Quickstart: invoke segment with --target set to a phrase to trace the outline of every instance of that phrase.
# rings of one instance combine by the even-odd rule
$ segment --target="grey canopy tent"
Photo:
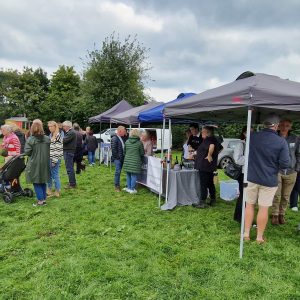
[[[125,100],[122,100],[114,106],[108,110],[96,116],[89,118],[89,123],[93,124],[94,123],[99,123],[100,131],[100,139],[99,158],[99,166],[101,163],[100,159],[101,153],[101,137],[102,123],[109,123],[111,129],[111,121],[114,116],[120,113],[130,109],[134,107]]]
[[[111,119],[116,115],[120,113],[130,109],[134,107],[125,100],[121,100],[121,101],[108,110],[100,114],[89,118],[89,123],[110,123]]]
[[[165,117],[182,119],[183,118],[220,121],[247,122],[247,136],[245,154],[244,187],[247,183],[248,164],[251,122],[253,118],[256,123],[260,123],[264,115],[274,112],[281,116],[290,118],[299,117],[300,113],[300,83],[270,75],[257,73],[245,72],[238,77],[236,81],[201,93],[191,97],[182,103],[182,102],[167,104],[164,110]],[[243,240],[244,228],[245,192],[243,198],[243,207],[241,227],[240,250],[240,259],[243,255]]]
[[[158,106],[162,104],[161,102],[150,102],[150,103],[140,106],[132,108],[128,110],[122,112],[116,115],[112,118],[112,123],[117,123],[129,125],[137,125],[140,123],[138,117],[141,112],[145,111]]]

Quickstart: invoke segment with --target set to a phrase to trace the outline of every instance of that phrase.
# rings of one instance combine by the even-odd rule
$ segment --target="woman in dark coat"
[[[222,147],[216,138],[213,133],[213,128],[208,126],[204,126],[201,133],[203,139],[197,150],[195,161],[195,169],[199,169],[200,181],[200,203],[192,206],[199,208],[205,208],[206,200],[208,196],[208,189],[210,196],[210,205],[214,206],[216,202],[216,191],[213,179],[214,177],[214,172],[216,171],[217,167],[218,153]]]
[[[98,143],[96,138],[97,137],[93,136],[93,132],[90,130],[88,131],[86,131],[85,144],[88,154],[88,159],[90,167],[95,165],[95,152],[98,147]]]
[[[25,171],[26,179],[27,183],[31,183],[33,184],[37,199],[37,203],[33,206],[41,206],[46,204],[46,190],[47,184],[50,178],[50,139],[44,134],[43,125],[40,120],[34,120],[31,127],[30,131],[31,135],[27,140],[25,146],[24,153],[29,157]]]
[[[141,173],[142,159],[144,152],[144,147],[142,142],[140,141],[139,132],[137,129],[133,129],[130,133],[130,138],[125,142],[124,153],[125,157],[124,160],[123,169],[126,171],[127,187],[126,191],[130,193],[137,193],[136,188],[137,175]]]

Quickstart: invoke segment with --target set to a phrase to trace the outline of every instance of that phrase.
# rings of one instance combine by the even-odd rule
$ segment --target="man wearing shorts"
[[[278,116],[271,114],[266,117],[263,123],[264,129],[259,132],[253,133],[251,134],[250,143],[248,177],[248,186],[246,189],[245,229],[244,236],[245,241],[250,239],[250,231],[254,217],[254,209],[257,202],[259,206],[257,217],[257,235],[256,239],[257,243],[264,243],[264,233],[268,220],[268,209],[272,204],[278,185],[278,175],[279,169],[283,170],[288,168],[290,163],[288,146],[284,138],[280,137],[277,133],[277,131],[280,120]]]

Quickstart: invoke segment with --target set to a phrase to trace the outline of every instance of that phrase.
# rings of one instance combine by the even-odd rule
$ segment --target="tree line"
[[[44,120],[55,120],[60,122],[67,119],[85,126],[89,117],[100,113],[110,108],[124,98],[134,106],[143,105],[149,98],[145,92],[145,83],[149,80],[148,71],[150,67],[147,61],[148,50],[137,41],[136,37],[128,36],[122,43],[117,35],[113,34],[103,41],[101,49],[96,49],[89,51],[83,60],[83,70],[81,75],[71,66],[61,65],[49,78],[47,72],[41,68],[34,69],[25,65],[22,71],[14,70],[0,70],[0,123],[3,124],[6,118],[18,116],[25,116],[30,120],[37,118]]]

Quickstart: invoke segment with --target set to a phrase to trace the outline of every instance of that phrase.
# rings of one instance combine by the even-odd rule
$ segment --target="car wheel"
[[[222,169],[225,169],[229,162],[230,164],[233,160],[229,157],[224,157],[220,162],[220,164],[219,164]]]

